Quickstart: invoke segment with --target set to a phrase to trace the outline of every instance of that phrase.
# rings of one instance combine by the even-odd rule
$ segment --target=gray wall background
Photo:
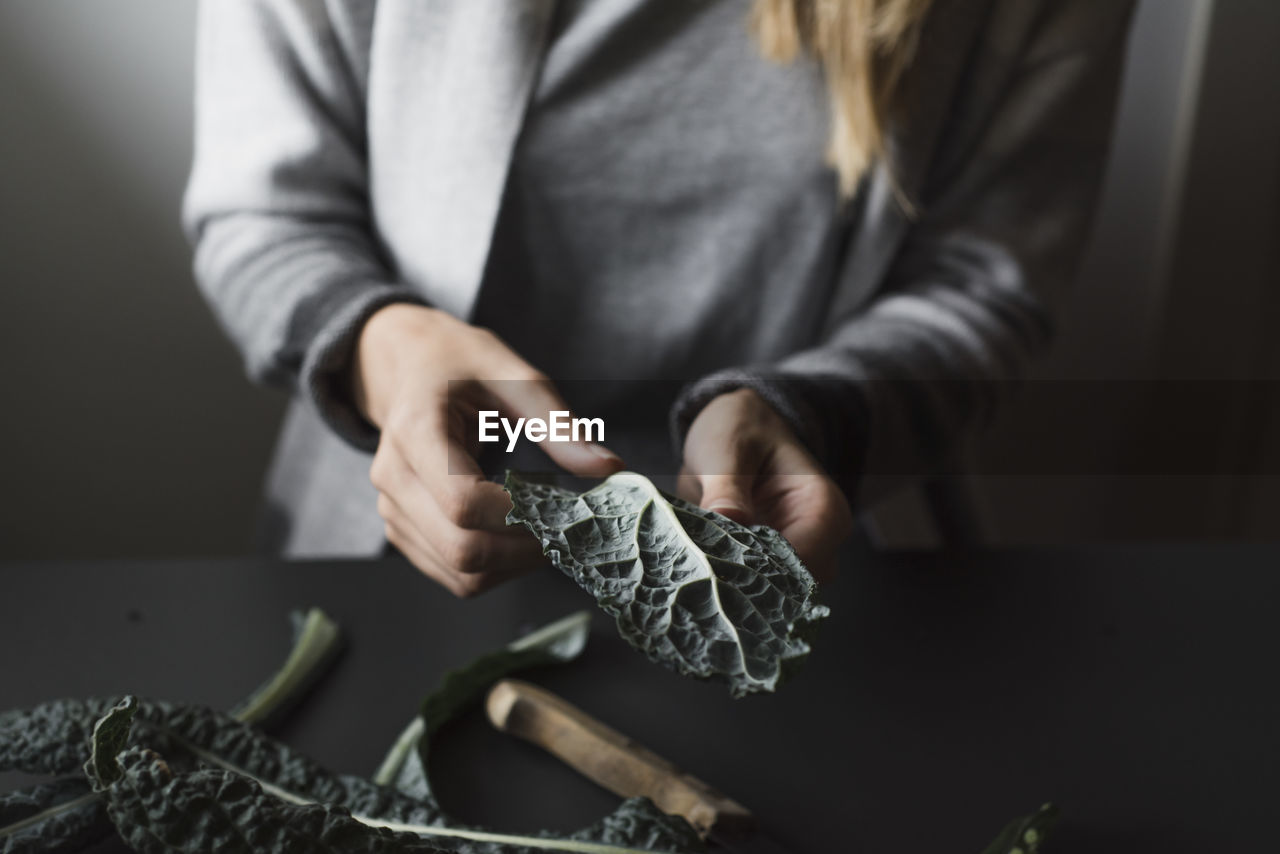
[[[0,377],[3,420],[0,430],[0,557],[117,556],[243,552],[248,544],[260,481],[281,404],[273,395],[250,387],[191,283],[188,250],[176,218],[190,152],[194,3],[182,0],[3,0],[0,4],[0,182],[0,329],[5,369]]]
[[[228,554],[248,550],[260,483],[283,402],[245,383],[237,359],[193,289],[176,214],[189,157],[194,3],[187,0],[5,0],[0,5],[0,275],[0,336],[5,368],[0,378],[0,558]],[[1096,242],[1054,358],[1037,370],[1046,377],[1187,375],[1256,376],[1277,364],[1265,319],[1275,318],[1277,200],[1280,196],[1279,66],[1280,5],[1266,0],[1146,0],[1136,24],[1117,146]],[[1277,485],[1267,478],[1108,482],[1097,478],[987,478],[978,485],[989,527],[999,542],[1276,535]],[[1264,425],[1243,452],[1276,461],[1274,412],[1245,407],[1210,442],[1237,449],[1242,425]],[[1130,423],[1100,425],[1095,441],[1117,452],[1151,426],[1138,414]],[[1016,406],[983,442],[989,450],[1020,425]]]

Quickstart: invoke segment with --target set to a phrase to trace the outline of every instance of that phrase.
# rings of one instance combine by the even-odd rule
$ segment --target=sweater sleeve
[[[698,412],[716,395],[735,388],[754,388],[776,408],[856,502],[864,505],[894,483],[941,468],[961,436],[997,404],[1025,364],[1047,346],[1052,327],[1050,308],[1070,284],[1085,246],[1106,162],[1131,3],[1075,0],[1052,4],[1024,46],[998,105],[974,132],[971,146],[946,138],[942,148],[967,150],[957,167],[931,169],[920,212],[875,298],[835,328],[821,344],[771,364],[729,369],[701,379],[684,390],[673,411],[673,430],[679,441]]]
[[[379,251],[369,212],[362,85],[348,44],[344,44],[323,0],[202,0],[198,25],[195,154],[183,210],[184,225],[195,249],[194,268],[199,287],[242,354],[250,378],[303,395],[338,434],[359,448],[373,449],[377,431],[354,410],[346,386],[346,372],[359,331],[367,317],[391,302],[422,300],[393,276]]]

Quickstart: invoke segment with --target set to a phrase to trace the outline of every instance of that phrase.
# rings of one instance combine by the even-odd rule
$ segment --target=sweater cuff
[[[413,291],[403,286],[370,282],[354,288],[349,285],[317,294],[295,320],[295,325],[308,325],[309,319],[314,321],[310,330],[299,330],[309,342],[301,368],[299,389],[329,428],[337,435],[356,449],[370,453],[376,451],[380,433],[357,409],[351,397],[349,373],[359,335],[366,321],[376,312],[387,305],[403,302],[425,305],[425,301]]]
[[[870,419],[869,405],[858,384],[846,377],[798,374],[779,368],[750,369],[734,368],[717,372],[684,387],[672,408],[670,426],[677,457],[681,459],[684,441],[694,419],[714,397],[740,389],[750,389],[760,395],[784,420],[800,440],[840,486],[851,496],[864,458]]]

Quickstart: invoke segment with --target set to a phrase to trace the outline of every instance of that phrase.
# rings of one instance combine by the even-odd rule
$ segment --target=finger
[[[448,430],[448,416],[442,404],[440,409],[427,412],[391,434],[392,451],[398,454],[405,464],[398,467],[392,459],[386,465],[386,491],[399,500],[404,492],[403,503],[415,518],[423,518],[431,512],[424,505],[424,492],[440,513],[455,526],[469,530],[506,531],[506,516],[512,505],[504,489],[485,478],[473,456]],[[417,486],[405,477],[407,468]]]
[[[423,540],[418,532],[395,521],[390,521],[385,524],[385,532],[388,540],[425,574],[461,598],[475,596],[528,571],[531,565],[507,563],[504,568],[466,573],[453,569],[434,547]]]
[[[780,530],[816,579],[823,582],[830,580],[834,577],[837,566],[836,558],[841,544],[853,533],[854,521],[846,499],[828,479],[805,475],[790,475],[785,477],[814,478],[814,484],[807,485],[809,494],[801,499],[802,506]]]
[[[392,522],[385,522],[384,533],[388,542],[425,575],[458,597],[463,598],[475,595],[480,591],[475,587],[476,581],[465,584],[454,574],[444,569],[435,558],[414,538],[403,528]]]
[[[383,442],[377,451],[370,473],[371,482],[379,490],[378,509],[384,519],[391,521],[393,513],[416,527],[420,527],[418,521],[439,513],[434,499],[430,492],[391,442]]]
[[[570,408],[551,381],[530,368],[528,379],[517,381],[504,381],[487,384],[488,388],[502,403],[509,414],[519,418],[538,418],[549,424],[552,412],[562,412],[573,418]],[[572,474],[585,477],[604,477],[621,470],[625,466],[620,457],[600,444],[582,439],[577,441],[541,443],[541,448],[551,460]]]
[[[426,517],[414,518],[391,496],[381,492],[378,499],[378,512],[386,522],[395,525],[403,537],[413,542],[423,552],[430,555],[446,571],[463,575],[491,574],[505,579],[523,574],[541,565],[544,561],[539,543],[524,532],[512,529],[499,533],[461,529],[452,525],[429,505]]]
[[[768,517],[767,522],[776,528],[786,537],[811,573],[820,581],[830,580],[836,573],[838,548],[853,533],[855,522],[851,508],[843,492],[825,473],[820,464],[798,443],[785,443],[776,447],[766,469],[772,474],[763,481],[756,500]]]
[[[388,540],[402,550],[409,548],[440,570],[452,574],[442,557],[431,541],[403,511],[397,503],[385,493],[380,493],[377,502],[378,513],[384,521],[388,535]],[[392,540],[390,534],[393,530],[397,539]]]
[[[521,575],[543,564],[544,560],[539,542],[522,530],[497,533],[456,528],[440,517],[432,517],[417,528],[422,539],[437,554],[440,561],[449,571],[467,575],[485,573],[507,578]]]
[[[380,448],[371,471],[371,480],[386,498],[395,502],[408,520],[424,534],[428,541],[432,542],[449,528],[491,532],[495,535],[524,541],[529,539],[523,530],[507,526],[505,522],[506,511],[510,508],[509,497],[495,484],[469,477],[465,482],[483,490],[497,488],[501,495],[496,497],[499,517],[488,515],[478,520],[478,527],[466,528],[455,524],[462,514],[452,517],[441,508],[437,499],[412,469],[399,456],[398,450],[390,448]]]
[[[765,458],[765,452],[761,443],[752,439],[733,438],[717,431],[702,434],[686,445],[684,462],[697,482],[700,506],[722,514],[742,524],[752,524],[756,514],[753,499],[754,488]]]
[[[701,498],[701,484],[698,477],[682,466],[676,477],[676,492],[677,496],[698,506]]]
[[[702,490],[700,506],[720,514],[744,525],[754,524],[756,519],[751,498],[752,483],[753,477],[744,475],[705,475],[700,478]]]

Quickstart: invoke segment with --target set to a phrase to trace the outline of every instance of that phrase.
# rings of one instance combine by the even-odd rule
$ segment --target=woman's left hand
[[[774,409],[753,390],[741,389],[715,397],[695,418],[685,439],[683,464],[678,487],[679,496],[745,524],[765,524],[780,531],[794,547],[802,560],[818,581],[830,580],[835,572],[837,547],[853,532],[853,513],[844,495]]]

